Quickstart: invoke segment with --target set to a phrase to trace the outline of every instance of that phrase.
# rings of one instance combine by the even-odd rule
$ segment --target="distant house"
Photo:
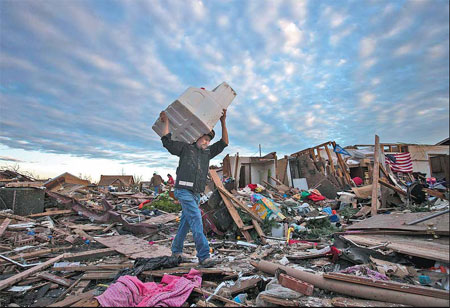
[[[65,184],[74,184],[78,185],[87,186],[91,183],[87,180],[82,179],[71,174],[67,172],[64,173],[54,178],[50,179],[43,184],[48,190],[52,190],[52,191],[56,190],[60,188]]]
[[[116,187],[117,191],[123,191],[132,186],[135,184],[133,176],[129,175],[101,175],[100,182],[99,180],[98,186],[101,188],[107,188],[110,186]]]
[[[239,156],[238,153],[234,156],[226,155],[223,161],[222,174],[226,177],[233,177],[235,180],[235,184],[237,188],[242,188],[249,184],[258,184],[263,185],[265,181],[271,184],[276,184],[271,178],[276,176],[276,163],[277,161],[276,152],[273,152],[261,157],[249,157]]]

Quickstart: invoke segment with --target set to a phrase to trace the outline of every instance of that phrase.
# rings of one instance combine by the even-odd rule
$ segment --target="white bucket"
[[[172,134],[172,139],[189,143],[195,142],[201,136],[210,132],[219,120],[222,114],[222,109],[227,109],[237,94],[225,81],[212,91],[190,87],[176,100],[168,107],[165,111],[169,119],[169,130]],[[163,125],[158,117],[152,128],[158,135],[162,137]]]

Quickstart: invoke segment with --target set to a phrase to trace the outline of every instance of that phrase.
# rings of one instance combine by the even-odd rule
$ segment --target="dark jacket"
[[[175,188],[179,188],[191,190],[195,193],[200,193],[204,191],[209,167],[209,161],[222,152],[227,145],[222,139],[218,141],[204,150],[198,149],[195,143],[191,144],[179,141],[175,141],[171,139],[171,132],[161,138],[164,147],[172,154],[180,157],[179,164],[176,172],[177,176],[175,184]]]

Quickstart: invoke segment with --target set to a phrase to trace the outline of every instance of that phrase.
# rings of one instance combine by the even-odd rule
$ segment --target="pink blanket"
[[[144,283],[134,276],[122,276],[101,295],[95,298],[99,301],[101,306],[112,307],[150,307],[154,306],[158,307],[180,307],[187,299],[195,287],[200,287],[202,281],[201,274],[202,273],[192,268],[189,273],[182,276],[164,275],[160,284],[152,282]]]

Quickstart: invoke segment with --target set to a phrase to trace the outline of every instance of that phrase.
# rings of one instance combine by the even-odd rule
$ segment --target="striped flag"
[[[411,157],[410,153],[399,153],[397,154],[386,154],[386,162],[390,167],[392,171],[397,172],[409,173],[413,172],[413,169]]]

